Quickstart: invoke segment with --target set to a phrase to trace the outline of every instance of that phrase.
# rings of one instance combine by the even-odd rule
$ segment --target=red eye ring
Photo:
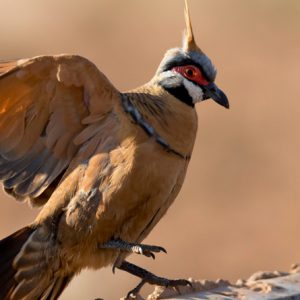
[[[173,71],[177,72],[183,76],[187,79],[200,85],[205,86],[209,84],[209,82],[202,74],[201,70],[197,67],[193,65],[186,65],[184,66],[177,66],[172,68]]]

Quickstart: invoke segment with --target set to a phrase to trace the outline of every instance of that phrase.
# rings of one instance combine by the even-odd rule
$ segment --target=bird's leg
[[[144,269],[126,261],[123,261],[121,265],[116,267],[119,269],[127,272],[142,279],[142,281],[132,290],[127,294],[127,298],[130,298],[131,295],[137,295],[145,283],[148,283],[152,285],[155,285],[167,287],[173,287],[177,288],[178,286],[185,285],[190,285],[191,287],[191,283],[187,280],[183,279],[170,280],[165,278],[159,277],[148,271]]]
[[[103,244],[98,245],[99,248],[106,249],[111,249],[124,251],[143,255],[147,257],[151,257],[155,260],[155,256],[154,253],[157,253],[162,252],[167,253],[165,249],[163,247],[157,246],[147,245],[143,244],[131,243],[118,239],[114,240],[111,240]]]

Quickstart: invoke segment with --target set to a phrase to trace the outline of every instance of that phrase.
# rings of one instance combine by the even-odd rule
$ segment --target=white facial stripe
[[[164,83],[164,87],[168,88],[174,88],[183,85],[188,92],[190,96],[193,100],[193,103],[196,103],[202,101],[204,96],[203,91],[200,87],[194,84],[190,81],[188,80],[179,73],[174,71],[166,71],[162,73],[161,73],[158,78],[159,81]]]
[[[179,73],[172,71],[168,71],[161,73],[161,75],[159,77],[160,81],[164,81],[166,87],[174,87],[179,86],[182,84],[182,80],[183,78]]]
[[[186,89],[193,100],[194,103],[199,102],[203,100],[203,95],[204,97],[203,91],[200,87],[196,85],[184,78],[183,83]]]

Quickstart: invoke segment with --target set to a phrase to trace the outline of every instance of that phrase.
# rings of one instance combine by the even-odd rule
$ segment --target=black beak
[[[219,104],[223,106],[228,109],[229,107],[229,102],[227,97],[224,92],[217,87],[215,83],[210,83],[209,85],[203,86],[202,87],[203,91],[204,89],[204,93],[205,99],[211,98],[212,99]]]

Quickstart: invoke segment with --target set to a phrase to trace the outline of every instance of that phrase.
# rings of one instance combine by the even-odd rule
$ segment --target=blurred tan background
[[[287,269],[292,262],[300,261],[300,140],[299,136],[300,120],[300,0],[193,0],[190,1],[195,34],[200,45],[212,59],[219,70],[217,82],[230,98],[231,109],[227,111],[210,100],[198,105],[199,129],[195,149],[184,186],[177,200],[166,216],[145,242],[161,245],[168,249],[168,255],[158,255],[156,261],[132,256],[131,260],[163,276],[216,279],[220,277],[234,280],[245,277],[258,270]],[[13,0],[0,0],[1,13],[0,22],[0,59],[28,57],[43,54],[74,53],[82,55],[95,62],[119,89],[124,90],[135,87],[149,80],[154,73],[164,53],[168,48],[181,45],[183,22],[183,0],[76,0]],[[137,283],[137,279],[118,271],[113,276],[110,269],[98,271],[85,271],[73,281],[61,298],[65,300],[93,299],[101,296],[106,300],[118,299]],[[32,221],[37,212],[1,194],[0,211],[0,239]]]

